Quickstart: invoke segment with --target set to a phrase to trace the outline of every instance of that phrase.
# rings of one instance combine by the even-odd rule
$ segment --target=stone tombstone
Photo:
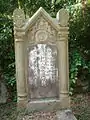
[[[8,96],[8,91],[4,80],[1,68],[0,69],[0,104],[5,103],[7,102]]]
[[[13,14],[14,28],[15,48],[16,69],[17,90],[17,99],[18,107],[24,107],[28,109],[29,111],[36,110],[49,110],[56,109],[69,108],[70,104],[69,99],[69,88],[68,90],[69,84],[69,80],[68,59],[68,33],[69,35],[68,28],[68,23],[69,17],[68,13],[65,9],[61,9],[57,14],[56,18],[52,18],[41,6],[38,11],[30,18],[26,18],[22,9],[16,9]]]

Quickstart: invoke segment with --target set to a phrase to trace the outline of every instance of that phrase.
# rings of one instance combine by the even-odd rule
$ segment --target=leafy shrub
[[[0,61],[0,65],[4,76],[5,83],[6,82],[10,98],[12,98],[14,96],[13,93],[13,92],[16,93],[16,87],[15,72],[15,65],[14,50],[14,46],[13,31],[13,25],[12,20],[4,16],[1,17],[0,28],[0,59],[1,57]]]
[[[78,70],[79,70],[78,66],[82,66],[82,69],[84,69],[84,67],[87,67],[88,71],[88,77],[86,77],[86,75],[82,73],[80,74],[83,74],[83,80],[87,81],[88,78],[88,82],[89,86],[88,89],[90,89],[90,44],[89,40],[90,36],[89,32],[90,30],[90,22],[89,18],[90,20],[89,8],[86,7],[85,11],[83,12],[81,8],[74,9],[74,10],[75,11],[71,10],[70,15],[71,15],[70,20],[70,38],[69,43],[70,47],[69,45],[70,52],[69,57],[70,55],[70,94],[72,94],[74,90],[76,83],[77,78],[78,80]]]

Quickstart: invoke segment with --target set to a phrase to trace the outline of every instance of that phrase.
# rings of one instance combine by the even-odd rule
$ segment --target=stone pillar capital
[[[65,31],[59,31],[58,34],[57,41],[60,41],[65,40],[63,41],[68,41],[68,37],[69,31],[67,30]]]
[[[24,41],[25,33],[26,32],[18,31],[14,31],[14,37],[16,42],[19,41]]]

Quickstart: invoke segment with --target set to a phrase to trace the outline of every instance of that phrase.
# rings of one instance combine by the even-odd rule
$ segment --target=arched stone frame
[[[59,78],[58,76],[59,84],[59,100],[55,101],[56,103],[57,101],[57,106],[59,105],[60,108],[66,108],[70,106],[69,95],[69,88],[68,90],[69,83],[68,58],[68,28],[66,22],[68,21],[63,22],[63,18],[62,15],[65,14],[67,18],[67,16],[65,12],[62,14],[62,9],[57,15],[57,22],[55,23],[52,19],[43,9],[44,8],[40,8],[34,15],[32,18],[31,18],[25,23],[24,15],[22,11],[23,10],[19,10],[19,12],[17,13],[18,10],[14,11],[14,23],[15,23],[14,27],[15,45],[15,50],[16,68],[16,75],[17,85],[17,89],[18,105],[21,106],[26,106],[28,102],[28,96],[27,98],[28,92],[27,74],[27,47],[29,42],[27,42],[27,40],[31,40],[30,41],[31,44],[33,41],[32,37],[36,35],[35,34],[33,31],[33,33],[30,37],[29,35],[29,39],[28,38],[28,36],[31,32],[31,28],[35,23],[38,19],[42,15],[44,19],[46,19],[52,28],[54,28],[56,32],[52,33],[53,34],[56,36],[51,38],[56,42],[56,45],[58,49],[58,56],[59,74]],[[41,34],[40,36],[41,42],[42,40],[42,33],[38,32],[36,33]],[[37,38],[36,41],[37,42],[39,42]],[[45,38],[48,38],[43,37],[47,40],[49,40]],[[30,32],[27,31],[30,30]],[[65,17],[64,19],[66,20]],[[64,25],[62,24],[65,23]],[[45,32],[44,30],[43,32]]]

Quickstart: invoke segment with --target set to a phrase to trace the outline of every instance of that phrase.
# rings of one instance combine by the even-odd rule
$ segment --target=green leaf
[[[59,4],[61,1],[62,0],[56,0],[56,4]]]

